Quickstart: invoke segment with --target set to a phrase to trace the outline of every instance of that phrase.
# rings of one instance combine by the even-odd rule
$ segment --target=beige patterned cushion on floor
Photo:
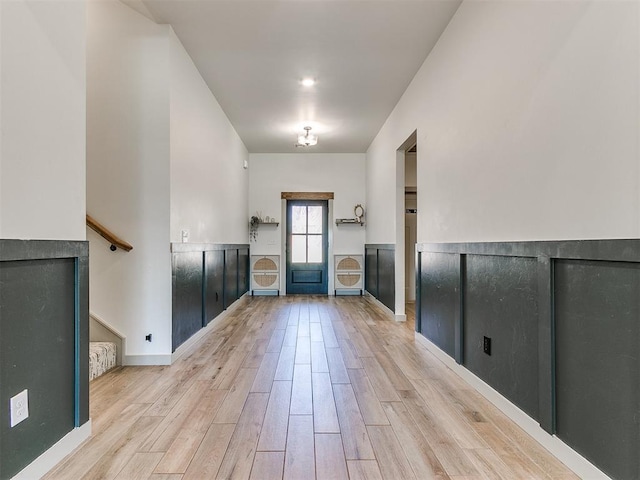
[[[90,342],[89,355],[89,379],[90,381],[101,375],[116,366],[116,344],[111,342]]]

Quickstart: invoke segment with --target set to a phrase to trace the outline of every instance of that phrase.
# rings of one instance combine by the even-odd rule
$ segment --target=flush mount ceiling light
[[[304,86],[306,87],[310,87],[314,85],[315,84],[315,80],[312,78],[303,78],[300,83]]]
[[[305,126],[304,129],[307,132],[298,136],[298,141],[295,147],[307,147],[316,145],[318,140],[317,136],[310,133],[312,126]]]

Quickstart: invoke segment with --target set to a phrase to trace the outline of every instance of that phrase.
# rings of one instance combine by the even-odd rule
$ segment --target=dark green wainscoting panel
[[[175,243],[171,245],[172,255],[172,337],[173,351],[230,306],[249,289],[249,246],[242,244],[201,244]]]
[[[463,365],[535,419],[538,417],[538,325],[537,302],[537,263],[535,258],[497,256],[467,255],[464,288],[464,356]],[[484,353],[484,336],[491,339],[491,355]]]
[[[202,328],[203,318],[203,252],[192,252],[173,253],[172,272],[172,318],[179,317],[180,321],[172,321],[172,329],[173,351],[185,340],[189,338]]]
[[[365,244],[365,290],[377,299],[392,311],[395,311],[395,244]]]
[[[0,406],[0,479],[11,478],[71,431],[88,421],[88,245],[83,242],[0,240]],[[10,398],[26,389],[28,390],[29,418],[10,428]]]
[[[417,282],[421,289],[420,296],[421,302],[420,307],[421,333],[449,355],[457,359],[456,354],[456,332],[458,328],[460,309],[460,256],[452,254],[432,253],[424,252],[421,257],[421,279]]]
[[[597,458],[599,466],[604,472],[617,479],[639,479],[640,445],[638,435],[640,428],[640,264],[617,262],[562,260],[555,264],[555,296],[557,388],[557,435],[586,458]]]
[[[225,262],[224,277],[225,281],[224,296],[224,301],[225,309],[238,299],[238,249],[225,249]]]
[[[559,438],[614,479],[640,479],[640,282],[640,239],[625,240],[586,240],[564,241],[430,244],[418,244],[417,277],[417,327],[424,336],[536,420],[543,429]],[[491,340],[490,354],[485,353],[485,336]]]
[[[205,280],[205,298],[206,302],[205,307],[204,324],[206,325],[224,311],[224,250],[214,250],[204,252],[205,260],[205,272],[204,276]]]

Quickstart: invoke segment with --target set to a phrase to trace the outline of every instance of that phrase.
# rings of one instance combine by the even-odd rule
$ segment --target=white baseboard
[[[210,332],[232,312],[246,302],[248,295],[247,293],[235,302],[226,310],[225,310],[208,324],[208,325],[197,332],[176,349],[171,356],[171,363],[175,362],[186,353],[190,351]]]
[[[389,314],[391,318],[398,322],[402,322],[406,321],[406,314],[396,314],[390,309],[367,291],[363,291],[363,296],[367,298],[370,301],[376,304],[377,308],[378,307]]]
[[[228,308],[215,318],[205,327],[201,329],[188,339],[171,354],[132,355],[125,355],[123,358],[123,365],[128,366],[159,366],[170,365],[177,361],[182,356],[186,353],[191,350],[231,312],[233,311],[246,301],[247,295],[245,294]]]
[[[420,334],[416,332],[415,339],[454,372],[500,410],[553,455],[581,478],[585,480],[611,480],[608,476],[557,437],[549,434],[539,426],[537,422],[494,389],[463,366],[456,363],[455,360],[426,338]]]
[[[38,457],[31,463],[16,475],[12,480],[30,480],[37,479],[42,477],[65,457],[83,443],[91,434],[91,419],[83,425],[74,429]]]
[[[171,365],[172,361],[172,355],[168,354],[151,354],[147,355],[125,355],[123,358],[123,366],[156,366]]]

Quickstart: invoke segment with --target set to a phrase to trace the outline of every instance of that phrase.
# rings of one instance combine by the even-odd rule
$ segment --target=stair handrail
[[[88,214],[86,214],[86,224],[109,242],[111,243],[110,250],[115,251],[118,247],[125,251],[128,252],[132,250],[133,246],[120,238]]]

